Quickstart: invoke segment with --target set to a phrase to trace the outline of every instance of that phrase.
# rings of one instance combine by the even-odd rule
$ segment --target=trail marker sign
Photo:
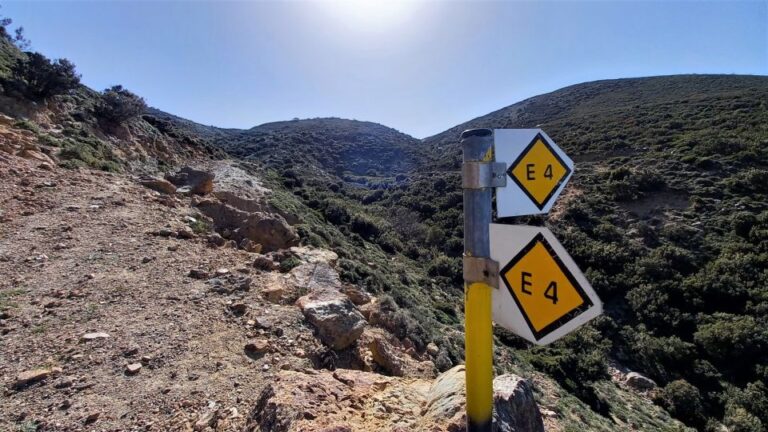
[[[507,182],[506,186],[497,188],[497,216],[504,217],[548,213],[556,199],[565,187],[573,172],[574,163],[554,142],[549,136],[540,129],[496,129],[494,135],[496,161],[508,163],[507,175],[512,180]]]
[[[549,230],[542,227],[492,224],[490,226],[490,257],[500,265],[498,289],[493,292],[493,319],[501,326],[538,345],[545,345],[558,339],[601,313],[602,304],[591,286],[573,260]]]

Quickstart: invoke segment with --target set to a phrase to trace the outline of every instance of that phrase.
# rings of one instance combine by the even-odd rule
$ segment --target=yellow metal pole
[[[467,430],[471,432],[478,431],[490,431],[492,420],[492,384],[493,378],[492,361],[493,348],[491,316],[491,287],[483,283],[472,283],[465,287],[465,346],[467,417]]]
[[[467,414],[467,432],[490,432],[492,426],[493,404],[493,371],[492,367],[493,357],[491,310],[492,287],[487,284],[488,271],[485,271],[485,279],[480,274],[479,269],[490,260],[489,227],[491,220],[491,188],[478,180],[480,176],[475,175],[473,179],[466,178],[480,171],[463,170],[464,203],[464,268],[465,290],[465,351]],[[493,132],[488,129],[475,129],[466,131],[461,135],[464,165],[467,169],[473,163],[490,164],[493,160]]]

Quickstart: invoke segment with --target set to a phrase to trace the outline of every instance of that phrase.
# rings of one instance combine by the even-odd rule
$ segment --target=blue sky
[[[67,57],[76,64],[85,84],[99,90],[118,83],[145,97],[151,106],[211,126],[248,128],[266,122],[295,118],[335,116],[378,122],[421,138],[534,95],[580,82],[610,78],[689,73],[731,73],[768,75],[768,1],[685,2],[467,1],[384,1],[368,0],[253,2],[48,1],[3,1],[2,13],[24,27],[34,49],[54,58]]]

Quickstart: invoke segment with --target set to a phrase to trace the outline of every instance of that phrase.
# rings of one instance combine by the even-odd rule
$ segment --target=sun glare
[[[322,5],[328,8],[328,12],[343,22],[344,26],[353,29],[376,32],[390,29],[404,22],[409,16],[413,8],[414,2],[405,0],[332,0]]]

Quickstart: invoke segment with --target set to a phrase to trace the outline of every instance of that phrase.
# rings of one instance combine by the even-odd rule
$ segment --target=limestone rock
[[[460,423],[462,422],[466,396],[465,389],[465,366],[459,365],[441,374],[433,383],[428,392],[426,403],[424,409],[424,417],[426,421],[441,419],[446,419],[450,423]]]
[[[520,377],[512,374],[498,376],[494,381],[494,430],[502,432],[544,432],[542,418],[534,399],[532,390],[527,381]],[[448,418],[448,430],[463,431],[466,422],[465,413],[465,367],[461,365],[448,370],[437,378],[429,390],[422,420],[425,426]]]
[[[366,328],[358,343],[359,351],[358,357],[365,359],[369,357],[377,367],[388,375],[397,376],[431,378],[435,377],[435,367],[431,361],[421,361],[409,355],[409,351],[398,339],[379,328]]]
[[[164,179],[153,177],[144,177],[139,180],[140,184],[152,190],[163,193],[168,194],[174,194],[176,191],[176,186]]]
[[[299,238],[296,230],[287,223],[283,218],[276,215],[270,216],[264,213],[251,213],[237,231],[239,237],[248,239],[262,245],[262,250],[267,251],[271,251],[290,247],[299,243]]]
[[[338,272],[327,262],[303,263],[290,271],[286,281],[298,291],[328,291],[333,293],[335,297],[342,298],[348,298],[341,293],[342,285]]]
[[[644,391],[652,389],[658,385],[653,380],[639,373],[635,372],[631,372],[627,374],[625,381],[626,385],[636,390]]]
[[[26,371],[19,374],[13,384],[13,388],[17,389],[21,389],[37,382],[43,381],[50,376],[61,372],[63,369],[55,367],[56,368],[42,368]]]
[[[139,373],[139,372],[142,368],[142,363],[132,363],[127,365],[125,369],[125,373],[128,375],[134,375]]]
[[[193,194],[204,195],[211,193],[213,190],[213,182],[215,175],[209,172],[195,169],[187,166],[182,168],[178,173],[166,175],[166,179],[178,187],[183,187],[188,186]]]
[[[192,239],[196,237],[196,235],[192,228],[186,225],[184,225],[177,230],[176,234],[178,238],[183,239]]]
[[[432,356],[437,356],[439,352],[439,348],[434,342],[430,342],[427,346],[426,349],[427,353]]]
[[[270,351],[271,350],[271,346],[268,340],[264,339],[257,339],[247,343],[244,348],[244,352],[250,357],[258,357]]]
[[[372,299],[371,295],[366,292],[362,289],[358,287],[351,285],[345,285],[341,290],[355,305],[360,306],[370,303]]]
[[[278,285],[273,285],[266,288],[261,291],[262,296],[269,302],[279,304],[283,299],[286,293],[285,287]]]
[[[205,215],[213,220],[216,230],[220,232],[230,231],[230,236],[226,236],[237,242],[242,242],[245,238],[262,246],[262,251],[267,252],[289,248],[298,244],[299,240],[296,230],[292,227],[279,215],[260,212],[248,213],[212,199],[205,199],[197,202],[197,208]]]
[[[341,350],[348,347],[358,339],[365,329],[366,323],[365,319],[346,296],[338,292],[326,291],[322,292],[313,292],[297,300],[297,304],[301,309],[309,323],[316,328],[320,340],[328,346],[336,350]]]
[[[211,405],[199,416],[196,422],[193,427],[193,431],[203,431],[210,426],[211,427],[215,425],[219,417],[219,409],[215,405]]]
[[[334,252],[326,249],[317,249],[303,246],[301,247],[290,247],[290,253],[307,263],[320,263],[320,262],[332,265],[335,265],[338,259],[338,255]]]
[[[103,332],[91,332],[93,333],[88,333],[84,334],[81,338],[82,341],[90,341],[98,339],[103,339],[111,337],[107,333]]]
[[[511,374],[505,374],[494,379],[494,417],[495,429],[499,432],[544,432],[543,422],[530,385],[524,378]]]

